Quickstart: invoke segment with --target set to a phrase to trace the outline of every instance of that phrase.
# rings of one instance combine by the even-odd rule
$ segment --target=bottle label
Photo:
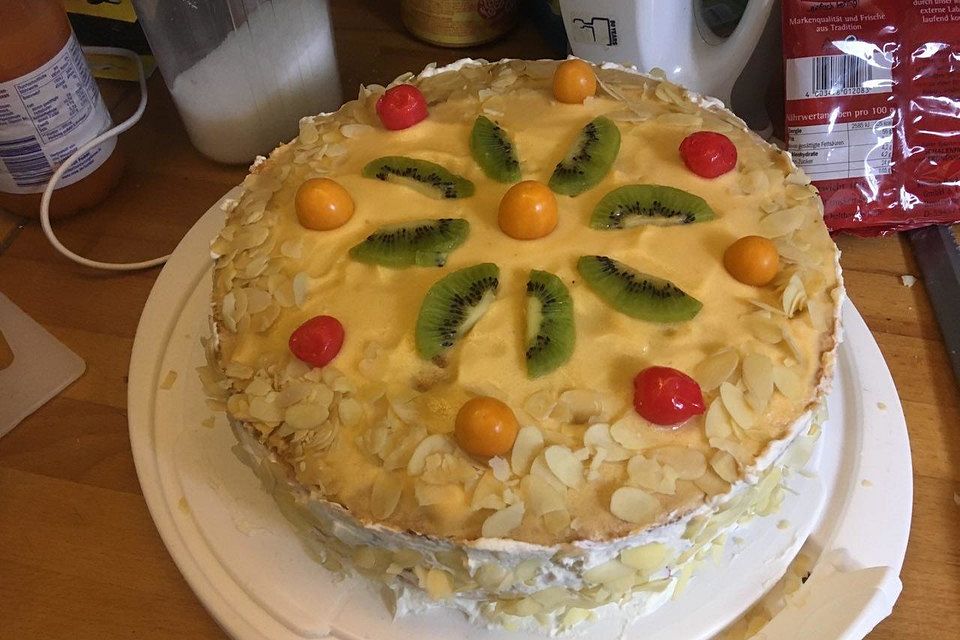
[[[0,191],[11,193],[41,193],[55,169],[80,146],[111,127],[111,119],[75,37],[72,33],[65,46],[48,62],[32,72],[10,81],[0,83]],[[57,184],[57,188],[78,182],[99,168],[113,152],[116,142],[113,138],[85,152],[65,173]]]

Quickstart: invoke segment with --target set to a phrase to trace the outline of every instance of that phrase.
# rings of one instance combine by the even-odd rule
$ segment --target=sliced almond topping
[[[773,372],[773,364],[767,356],[757,353],[751,353],[744,357],[742,370],[743,380],[748,392],[747,397],[754,409],[759,412],[764,412],[771,398],[774,389]]]
[[[450,597],[454,592],[452,578],[447,572],[437,569],[430,569],[427,573],[424,582],[424,588],[428,595],[434,600],[441,600]]]
[[[806,306],[807,300],[807,296],[803,281],[797,273],[793,273],[784,289],[782,296],[782,304],[783,310],[788,318],[792,318]]]
[[[566,485],[558,479],[556,475],[552,472],[546,462],[544,453],[540,453],[535,459],[531,466],[530,474],[538,476],[552,486],[559,492],[566,492]]]
[[[729,416],[723,405],[722,400],[715,400],[710,405],[705,416],[705,433],[708,439],[719,438],[726,438],[732,436],[733,430],[729,420]]]
[[[761,220],[759,226],[761,234],[769,238],[775,238],[784,236],[794,231],[802,226],[804,219],[804,206],[798,206],[773,212]]]
[[[494,477],[501,482],[505,482],[510,479],[511,471],[510,466],[505,459],[499,456],[495,456],[489,460],[489,465],[492,470]]]
[[[318,428],[328,420],[329,416],[329,411],[327,407],[319,403],[306,402],[302,402],[288,407],[284,413],[284,420],[293,430],[313,430]]]
[[[614,559],[594,567],[584,572],[583,579],[589,583],[596,584],[607,584],[634,575],[635,569],[623,563],[618,560]]]
[[[616,443],[610,434],[610,425],[603,423],[597,423],[592,425],[584,432],[583,441],[585,446],[594,448],[598,451],[604,451],[604,461],[609,462],[616,462],[629,459],[634,453]]]
[[[602,394],[595,391],[579,389],[565,391],[561,395],[559,401],[569,409],[571,417],[571,421],[576,424],[582,424],[594,421],[602,415],[604,407]]]
[[[660,504],[655,497],[643,490],[633,487],[621,487],[614,492],[611,498],[610,510],[613,515],[624,521],[636,524],[643,524],[652,520],[659,510]]]
[[[711,391],[719,387],[721,383],[727,381],[736,370],[740,360],[739,353],[733,349],[725,349],[708,357],[699,363],[693,370],[693,376],[700,384],[703,391]]]
[[[683,446],[673,445],[651,450],[651,456],[663,465],[671,467],[677,474],[678,479],[685,480],[693,480],[700,477],[706,470],[706,460],[704,454],[699,450]]]
[[[395,474],[381,472],[373,485],[371,496],[371,512],[374,517],[380,520],[386,519],[395,511],[401,497],[403,484],[401,479]]]
[[[501,509],[506,506],[502,496],[503,484],[495,478],[492,471],[487,471],[481,477],[475,488],[471,501],[471,510],[488,509]]]
[[[748,406],[741,390],[729,383],[721,383],[720,390],[720,395],[725,407],[735,422],[741,427],[745,429],[752,427],[756,422],[756,417],[752,409]]]
[[[543,436],[539,428],[534,426],[527,426],[520,429],[515,440],[511,454],[511,464],[514,474],[521,476],[525,475],[528,471],[533,461],[543,448],[544,444]]]
[[[637,547],[624,549],[620,554],[620,561],[645,576],[653,574],[665,568],[671,551],[670,547],[662,543],[653,542]]]
[[[420,475],[424,470],[427,457],[434,453],[452,453],[455,449],[453,443],[448,436],[441,434],[435,434],[426,437],[417,445],[413,452],[407,465],[407,473],[412,476]]]
[[[497,591],[508,575],[508,570],[498,563],[493,562],[489,562],[481,565],[474,576],[478,583],[485,589],[489,591]]]
[[[462,499],[463,493],[461,487],[452,484],[438,485],[425,482],[421,480],[417,480],[414,486],[415,490],[415,498],[419,506],[428,506],[438,504],[455,504]]]
[[[521,480],[520,487],[524,494],[526,504],[529,511],[535,518],[553,511],[565,510],[566,506],[564,493],[559,492],[539,476],[529,475]]]
[[[571,523],[571,518],[569,512],[565,509],[547,512],[543,517],[544,525],[549,532],[555,536],[559,536],[566,532]]]
[[[743,317],[742,320],[750,332],[761,341],[768,344],[777,344],[783,340],[783,331],[780,325],[776,321],[769,317],[767,312],[760,311]]]
[[[548,417],[556,404],[556,399],[547,390],[541,390],[528,397],[524,403],[523,407],[534,419],[542,421]]]
[[[710,460],[710,465],[720,478],[732,484],[736,482],[739,478],[737,463],[735,459],[727,451],[717,451]]]
[[[638,427],[637,420],[631,417],[625,417],[610,426],[610,434],[614,440],[622,446],[633,451],[641,451],[647,448],[650,443]]]
[[[522,521],[524,513],[524,502],[517,502],[512,505],[496,512],[491,515],[484,521],[481,531],[482,536],[486,538],[503,538],[519,527]]]
[[[793,402],[797,402],[803,399],[805,389],[801,379],[793,369],[778,365],[773,368],[773,380],[776,387],[783,395]]]
[[[581,487],[584,481],[582,464],[569,448],[558,445],[554,445],[547,448],[544,452],[544,456],[547,466],[560,481],[570,488],[577,489]]]
[[[704,492],[708,496],[721,495],[727,493],[730,489],[730,484],[718,476],[712,468],[707,470],[700,478],[694,480],[694,484]]]

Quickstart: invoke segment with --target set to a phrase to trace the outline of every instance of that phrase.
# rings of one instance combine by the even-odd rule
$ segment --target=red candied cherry
[[[680,143],[679,152],[684,162],[691,171],[699,176],[706,178],[715,178],[728,172],[735,168],[737,161],[737,148],[730,139],[722,134],[709,131],[700,131],[689,135]]]
[[[408,128],[425,119],[428,114],[427,100],[419,89],[409,84],[401,84],[388,89],[377,101],[376,110],[381,121],[385,128],[391,130],[400,130]]]
[[[654,366],[641,371],[634,379],[634,405],[637,412],[649,422],[663,426],[675,425],[684,421],[693,416],[703,414],[705,410],[702,392],[698,383],[686,374],[673,368]]]
[[[297,358],[315,367],[323,367],[333,360],[341,349],[344,339],[344,327],[335,317],[323,315],[313,317],[302,324],[291,334],[288,344],[291,351]]]

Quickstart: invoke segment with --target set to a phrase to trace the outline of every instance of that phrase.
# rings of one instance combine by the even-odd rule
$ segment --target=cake
[[[745,519],[774,512],[782,495],[781,476],[791,450],[808,450],[832,375],[843,293],[836,248],[823,224],[821,199],[787,153],[763,141],[718,102],[689,92],[662,78],[609,64],[594,68],[580,61],[463,61],[398,78],[390,87],[368,86],[338,111],[301,120],[299,137],[254,163],[238,197],[225,203],[226,225],[215,241],[209,365],[199,370],[208,393],[224,408],[245,460],[328,570],[366,575],[391,587],[399,614],[434,606],[456,607],[478,622],[557,631],[626,606],[642,615],[680,592],[702,559]],[[384,108],[391,98],[403,106],[396,114]]]

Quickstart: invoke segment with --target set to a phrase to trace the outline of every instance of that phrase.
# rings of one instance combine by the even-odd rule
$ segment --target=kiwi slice
[[[428,219],[383,226],[350,250],[350,256],[357,261],[397,268],[412,266],[432,266],[441,267],[445,264],[449,253],[465,241],[469,233],[470,223],[463,219],[444,219]]]
[[[362,171],[363,176],[389,182],[395,182],[413,188],[430,197],[441,199],[453,199],[469,197],[474,194],[474,184],[465,178],[452,173],[440,165],[429,161],[400,156],[384,156],[369,162]]]
[[[600,116],[585,125],[564,159],[558,163],[549,182],[549,187],[555,192],[563,195],[576,196],[598,184],[609,171],[620,149],[621,136],[618,127],[608,118]]]
[[[635,318],[656,322],[677,322],[689,320],[696,316],[703,304],[669,281],[642,273],[614,259],[604,256],[583,256],[578,260],[577,268],[587,285],[605,301],[620,312]]]
[[[472,130],[470,141],[470,148],[474,159],[488,177],[493,180],[503,183],[511,183],[519,181],[521,177],[520,166],[515,147],[506,133],[500,126],[481,114],[476,120]]]
[[[484,314],[494,300],[499,284],[499,268],[493,263],[484,263],[458,270],[442,278],[429,289],[420,308],[415,331],[416,347],[422,358],[433,360],[441,356],[453,346],[457,340],[468,332]]]
[[[575,340],[573,302],[568,290],[559,277],[544,271],[532,270],[527,283],[527,308],[526,321],[527,327],[525,356],[528,377],[535,378],[548,374],[566,362],[572,356]]]
[[[637,184],[620,187],[611,191],[603,197],[594,209],[589,225],[596,229],[623,229],[647,224],[665,226],[707,221],[716,217],[714,212],[704,199],[683,190],[668,186],[644,184]]]

